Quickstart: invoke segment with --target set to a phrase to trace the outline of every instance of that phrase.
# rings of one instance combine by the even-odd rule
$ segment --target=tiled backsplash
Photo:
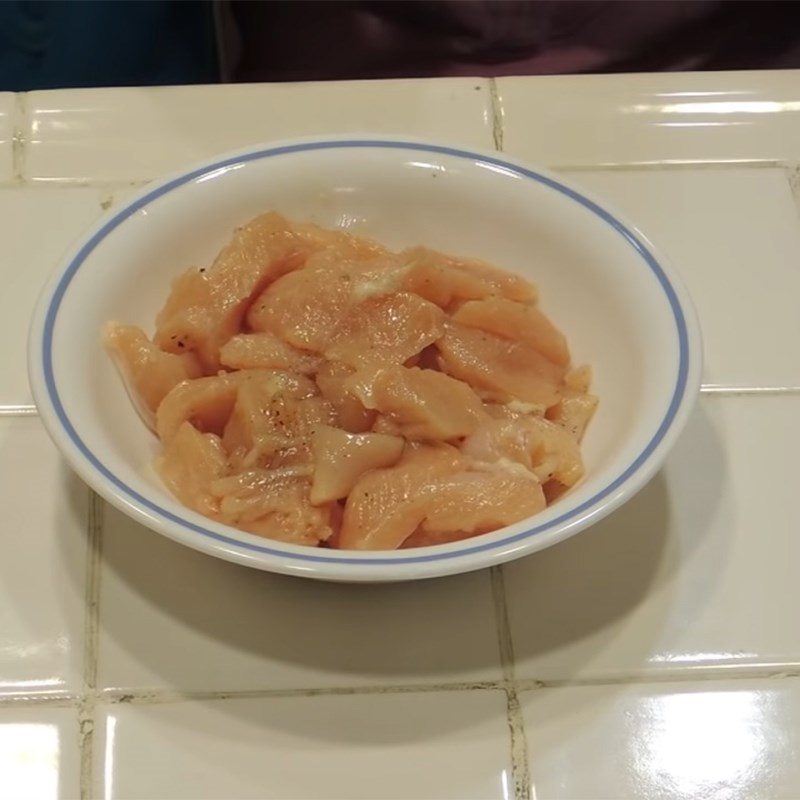
[[[150,179],[228,150],[283,138],[310,135],[362,133],[400,134],[444,139],[466,146],[485,148],[493,147],[491,102],[488,82],[481,79],[444,79],[433,81],[393,81],[184,87],[180,88],[136,88],[33,92],[27,98],[25,178],[32,181],[137,181]]]
[[[800,93],[796,71],[761,72],[676,73],[615,75],[516,77],[497,79],[497,90],[503,112],[503,142],[506,152],[554,167],[649,165],[661,166],[788,161],[797,160],[797,144],[800,133]]]
[[[800,429],[800,219],[789,181],[800,158],[800,79],[796,73],[674,75],[442,80],[38,92],[22,97],[0,93],[0,258],[6,278],[0,309],[5,358],[0,376],[0,460],[6,543],[0,567],[0,797],[445,798],[798,797],[800,737],[800,548],[793,445]],[[63,465],[32,410],[23,366],[27,318],[40,285],[70,240],[140,183],[227,149],[287,136],[352,132],[394,133],[507,152],[557,169],[612,203],[664,249],[693,292],[706,340],[705,394],[663,471],[623,509],[573,540],[500,569],[415,584],[371,587],[317,584],[249,570],[201,555],[146,530],[102,503]]]

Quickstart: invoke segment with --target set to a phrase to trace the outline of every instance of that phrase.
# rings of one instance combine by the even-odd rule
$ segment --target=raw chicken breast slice
[[[242,320],[252,300],[273,280],[303,265],[309,254],[320,246],[312,238],[298,234],[284,218],[273,212],[256,218],[235,232],[231,241],[219,254],[211,267],[201,270],[190,270],[177,278],[166,303],[156,319],[157,329],[155,340],[162,349],[176,353],[192,350],[197,353],[207,373],[220,369],[219,350],[230,337],[240,332]]]
[[[461,448],[463,453],[476,461],[486,463],[513,463],[535,474],[542,484],[552,479],[568,487],[574,485],[583,474],[583,466],[577,439],[559,426],[543,418],[531,415],[508,419],[493,419],[485,423],[473,434],[465,439]]]
[[[338,545],[344,549],[373,550],[395,550],[415,531],[424,518],[428,505],[427,491],[438,479],[456,472],[464,460],[456,449],[448,446],[438,447],[424,445],[407,449],[399,463],[393,467],[373,470],[365,474],[354,487],[347,500]]]
[[[204,515],[213,517],[219,512],[219,502],[211,491],[211,483],[227,474],[227,458],[219,437],[213,434],[201,433],[188,422],[184,422],[166,446],[163,453],[156,462],[156,470],[172,493],[185,505]]]
[[[348,380],[355,372],[354,368],[335,362],[325,362],[320,368],[315,376],[317,384],[323,397],[331,403],[335,411],[338,426],[349,432],[357,433],[370,431],[376,418],[376,412],[366,409],[361,401],[348,387]]]
[[[310,460],[311,433],[318,424],[332,423],[334,414],[332,406],[321,397],[313,396],[304,379],[303,383],[252,381],[241,385],[221,439],[228,453],[231,465],[237,469],[243,468],[308,464]]]
[[[401,546],[441,543],[482,533],[511,524],[541,511],[546,505],[542,487],[535,475],[522,468],[515,469],[503,464],[477,466],[466,459],[460,459],[448,450],[424,446],[410,452],[393,468],[369,472],[356,484],[347,501],[339,541],[341,547],[364,550],[394,549]]]
[[[202,431],[216,433],[221,435],[231,415],[240,386],[250,384],[269,396],[281,391],[290,392],[295,396],[311,396],[317,393],[316,385],[306,377],[275,370],[244,370],[185,381],[174,387],[159,405],[156,416],[156,426],[159,437],[165,442],[169,441],[184,421],[189,421]]]
[[[376,410],[396,423],[400,433],[410,440],[452,440],[473,433],[485,417],[480,399],[467,384],[440,372],[414,367],[395,366],[353,375],[348,385],[367,408]]]
[[[332,508],[328,506],[313,507],[309,500],[309,482],[290,469],[267,470],[254,469],[213,482],[210,489],[218,500],[220,519],[245,531],[273,539],[299,545],[316,545],[328,539],[334,533]]]
[[[394,257],[387,255],[359,261],[343,259],[338,250],[329,248],[311,256],[303,269],[283,276],[268,287],[255,299],[247,315],[247,324],[252,331],[273,333],[289,344],[297,348],[319,353],[327,348],[350,308],[369,297],[376,287],[391,291],[396,281],[394,277],[396,266]]]
[[[154,413],[165,396],[180,382],[202,376],[202,367],[194,354],[188,352],[178,355],[164,352],[151,342],[139,327],[109,323],[104,327],[104,343],[122,375],[124,383],[138,411],[150,427],[154,427]]]
[[[413,294],[405,292],[371,298],[359,304],[351,310],[336,333],[332,344],[326,347],[325,354],[327,358],[358,368],[373,365],[402,364],[439,339],[443,332],[444,314],[437,306]]]
[[[444,308],[448,308],[454,303],[497,295],[521,302],[536,302],[538,294],[535,286],[520,276],[499,269],[477,259],[466,259],[449,256],[426,247],[415,247],[403,251],[399,256],[411,266],[404,278],[404,288],[417,293]]]
[[[456,538],[464,538],[499,529],[540,512],[547,506],[541,484],[534,476],[501,467],[494,469],[467,470],[441,480],[433,490],[428,509],[418,531],[419,537],[416,545],[424,535],[428,544],[445,543]]]
[[[220,360],[225,367],[236,370],[257,368],[278,369],[312,376],[324,362],[320,356],[297,349],[288,344],[272,333],[264,332],[261,333],[239,334],[228,340],[220,350]]]
[[[400,459],[405,443],[403,438],[375,433],[353,434],[331,426],[318,425],[312,434],[313,476],[310,497],[312,504],[317,505],[346,497],[363,474],[372,469],[391,467]]]
[[[452,316],[454,322],[471,327],[480,329],[499,336],[529,345],[559,367],[567,367],[570,362],[570,355],[565,337],[536,306],[523,304],[498,297],[483,300],[466,302]]]
[[[560,397],[560,385],[563,378],[564,370],[550,361],[528,345],[503,338],[482,330],[448,322],[445,333],[436,345],[440,353],[440,363],[445,372],[476,387],[487,390],[506,400],[515,399],[548,407],[556,403]]]

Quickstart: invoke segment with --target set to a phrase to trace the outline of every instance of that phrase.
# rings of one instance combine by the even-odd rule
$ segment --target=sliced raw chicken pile
[[[492,531],[535,514],[577,482],[584,471],[578,444],[598,402],[589,392],[589,369],[572,369],[566,340],[537,306],[536,288],[521,278],[479,261],[454,258],[420,246],[396,254],[374,242],[266,213],[239,229],[209,268],[191,269],[178,277],[158,318],[152,340],[139,328],[109,322],[104,337],[139,411],[164,444],[156,467],[164,482],[182,503],[207,517],[251,533],[295,544],[363,550],[382,550],[440,544]]]

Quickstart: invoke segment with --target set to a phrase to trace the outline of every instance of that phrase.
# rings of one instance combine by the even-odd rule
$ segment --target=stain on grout
[[[523,693],[551,689],[623,685],[638,686],[671,683],[704,683],[721,680],[800,680],[800,666],[770,665],[766,667],[735,665],[724,667],[699,667],[695,666],[674,671],[660,670],[656,672],[558,680],[523,678],[512,681],[507,680],[371,686],[203,691],[178,691],[166,689],[122,689],[88,690],[80,695],[64,692],[0,695],[0,708],[33,706],[82,708],[87,702],[111,704],[152,704],[231,699],[263,699],[293,697],[341,696],[412,693],[479,691],[495,691]]]
[[[504,681],[484,681],[482,682],[463,682],[439,684],[417,684],[376,686],[331,687],[263,690],[199,691],[147,690],[107,690],[98,692],[95,696],[97,701],[112,704],[125,704],[148,705],[226,700],[298,698],[392,694],[404,694],[442,692],[487,691],[506,691],[508,684]]]
[[[119,193],[122,191],[134,191],[142,188],[151,183],[151,179],[145,180],[131,181],[112,184],[108,184],[104,187],[106,191],[101,195],[100,202],[101,209],[105,211],[120,202]]]
[[[99,621],[99,602],[103,520],[104,514],[104,501],[92,490],[87,488],[89,495],[87,527],[87,561],[84,633],[84,682],[87,692],[91,692],[96,688]]]
[[[93,796],[92,786],[93,778],[93,739],[94,735],[98,653],[100,577],[102,546],[102,532],[104,512],[104,501],[92,490],[87,488],[88,496],[85,607],[84,612],[84,655],[83,672],[84,694],[79,709],[80,793],[82,800],[86,800]]]
[[[792,198],[794,202],[796,210],[800,215],[800,164],[794,163],[785,165],[784,169]]]
[[[506,689],[507,709],[507,721],[510,739],[512,772],[515,800],[530,800],[533,796],[528,755],[528,750],[523,718],[516,689],[512,684]]]
[[[720,666],[697,666],[685,667],[679,670],[658,670],[651,673],[625,674],[617,676],[603,676],[595,678],[574,678],[562,680],[536,679],[519,679],[514,683],[519,693],[552,689],[615,686],[656,686],[673,683],[684,683],[705,684],[715,681],[762,680],[800,680],[800,666],[793,668],[780,667],[776,665],[765,667],[738,665]]]
[[[493,127],[493,136],[495,149],[499,151],[503,151],[503,121],[504,113],[497,85],[496,78],[488,78],[492,113]]]
[[[94,717],[95,702],[93,695],[87,695],[80,704],[78,710],[78,741],[80,761],[79,778],[80,796],[81,800],[91,800],[95,795],[93,791],[93,755],[95,722]]]
[[[498,647],[503,674],[507,709],[507,724],[509,729],[512,773],[515,800],[529,800],[532,796],[526,737],[523,718],[520,710],[515,680],[515,662],[513,642],[509,620],[503,566],[498,566],[490,568],[490,576],[498,639]]]

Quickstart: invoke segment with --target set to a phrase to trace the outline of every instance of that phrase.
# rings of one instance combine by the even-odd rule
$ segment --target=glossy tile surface
[[[591,529],[562,544],[504,567],[518,677],[561,681],[581,677],[645,675],[655,670],[692,669],[717,665],[800,665],[800,536],[800,515],[794,482],[786,477],[795,473],[793,449],[776,443],[795,441],[800,435],[800,396],[703,399],[663,469],[630,503]]]
[[[668,800],[697,800],[701,798],[797,798],[800,785],[800,680],[794,679],[777,680],[712,681],[701,684],[672,683],[649,686],[582,687],[539,690],[521,695],[530,757],[531,782],[536,800],[596,800],[600,798],[648,798]]]
[[[79,90],[31,93],[28,98],[29,139],[25,175],[32,180],[86,180],[119,181],[147,179],[232,149],[291,137],[322,134],[373,133],[421,136],[481,147],[493,147],[491,107],[487,82],[481,79],[443,79],[420,82],[403,80],[359,83],[247,84],[214,87],[177,87]]]
[[[44,92],[18,97],[0,92],[0,342],[0,460],[3,548],[0,557],[0,798],[449,798],[719,800],[800,798],[800,676],[800,654],[800,513],[796,499],[796,443],[800,438],[800,190],[800,72],[730,73],[502,78],[495,85],[501,117],[492,118],[491,82],[471,79]],[[246,570],[175,545],[107,508],[93,582],[87,586],[88,490],[64,467],[35,416],[21,416],[30,400],[23,363],[28,316],[41,284],[64,249],[107,207],[123,202],[141,183],[220,151],[280,137],[364,130],[436,138],[464,146],[492,148],[496,132],[508,152],[552,167],[611,203],[660,245],[692,290],[705,336],[707,386],[769,392],[744,396],[705,395],[664,469],[629,505],[573,540],[503,568],[503,584],[487,572],[434,581],[379,587],[317,584]],[[503,675],[513,675],[522,707],[507,709]],[[12,147],[12,135],[27,118],[26,140]]]
[[[96,795],[108,798],[249,798],[353,800],[357,798],[487,800],[507,798],[510,776],[505,696],[503,692],[435,693],[221,700],[144,706],[120,705],[105,709],[97,736],[98,752],[104,753],[104,764],[96,772]]]
[[[9,800],[75,800],[80,794],[79,774],[80,764],[78,749],[78,715],[72,708],[0,708],[0,796]]]
[[[171,542],[109,509],[106,515],[101,604],[99,679],[102,688],[173,687],[185,690],[236,690],[457,682],[500,678],[496,628],[489,575],[486,571],[448,579],[379,586],[326,584],[269,574],[223,562]]]
[[[13,175],[13,144],[15,95],[10,92],[0,92],[0,181],[10,180]]]
[[[496,81],[503,115],[503,139],[506,152],[550,166],[709,163],[734,163],[744,161],[797,160],[800,156],[800,85],[795,71],[781,71],[765,73],[748,72],[634,74],[624,75],[577,75],[502,78]]]
[[[67,469],[36,418],[0,418],[0,458],[3,546],[0,562],[0,694],[30,694],[80,690],[82,682],[87,506],[88,491],[76,476]]]
[[[687,284],[700,316],[705,348],[704,383],[723,386],[800,387],[800,316],[797,312],[797,299],[800,295],[800,224],[785,169],[758,169],[595,172],[577,172],[569,175],[576,183],[617,206],[624,215],[659,246]]]
[[[0,406],[33,403],[27,381],[26,342],[30,314],[44,283],[65,251],[101,213],[100,191],[89,188],[74,188],[64,189],[15,187],[0,189],[0,263],[3,267],[4,291],[0,293],[0,336],[3,342],[3,367],[0,371]]]

